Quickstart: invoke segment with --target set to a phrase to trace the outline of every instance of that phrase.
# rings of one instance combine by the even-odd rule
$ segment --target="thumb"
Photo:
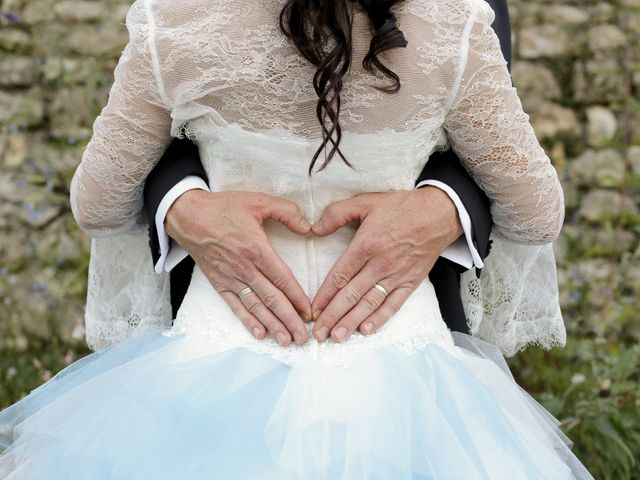
[[[280,222],[293,232],[302,235],[308,235],[311,231],[311,224],[307,221],[299,207],[296,203],[287,200],[274,197],[262,210],[263,221],[269,219]]]
[[[368,206],[361,198],[357,197],[352,198],[335,202],[327,206],[318,220],[312,227],[312,232],[317,235],[324,236],[331,234],[343,226],[352,221],[362,221],[368,212]]]

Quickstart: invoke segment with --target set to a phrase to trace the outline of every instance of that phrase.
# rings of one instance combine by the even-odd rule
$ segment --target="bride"
[[[173,137],[189,136],[197,145],[213,190],[232,203],[250,191],[291,203],[308,223],[264,222],[264,233],[310,300],[355,234],[355,227],[348,223],[330,234],[314,235],[311,227],[331,204],[365,193],[412,190],[414,180],[433,151],[453,148],[491,199],[496,234],[481,281],[467,283],[466,305],[475,336],[451,333],[444,323],[428,277],[412,290],[395,314],[376,331],[356,331],[343,341],[314,330],[313,320],[296,342],[281,341],[239,318],[198,266],[172,327],[145,332],[82,358],[0,414],[0,476],[4,479],[442,479],[571,479],[592,477],[575,457],[556,420],[514,382],[501,356],[533,343],[548,347],[563,340],[564,331],[558,311],[553,254],[550,246],[563,222],[562,190],[555,171],[537,141],[519,101],[491,25],[495,15],[484,0],[416,0],[371,2],[344,0],[187,1],[137,0],[126,15],[130,38],[118,65],[108,103],[94,124],[94,134],[72,181],[71,200],[75,218],[94,238],[91,263],[102,267],[90,282],[89,303],[105,317],[103,337],[158,315],[167,291],[138,247],[144,235],[142,183]],[[229,286],[233,298],[255,294],[251,284]],[[393,295],[383,281],[370,287],[373,295]],[[350,55],[371,60],[346,69]],[[126,284],[128,297],[108,295]],[[321,60],[324,73],[314,76]],[[370,45],[372,26],[377,40]]]

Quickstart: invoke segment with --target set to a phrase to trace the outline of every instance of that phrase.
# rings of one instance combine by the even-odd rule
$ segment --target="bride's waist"
[[[268,354],[290,364],[311,359],[319,359],[333,363],[344,363],[349,361],[357,351],[366,348],[391,347],[407,353],[411,353],[431,343],[446,345],[453,345],[450,333],[442,319],[434,289],[430,281],[426,278],[387,323],[372,335],[364,336],[356,332],[344,343],[335,343],[330,339],[319,344],[311,335],[309,341],[301,347],[293,343],[286,347],[279,346],[276,341],[268,337],[262,340],[255,339],[211,285],[202,271],[196,266],[186,295],[174,322],[173,332],[188,335],[197,345],[201,345],[203,354],[238,347],[243,347],[256,352]],[[310,333],[314,323],[309,323],[306,327]]]
[[[267,237],[274,250],[288,267],[309,298],[313,298],[332,267],[346,249],[354,236],[356,227],[352,225],[345,226],[330,235],[323,237],[312,235],[304,236],[293,233],[280,223],[271,221],[264,224]]]

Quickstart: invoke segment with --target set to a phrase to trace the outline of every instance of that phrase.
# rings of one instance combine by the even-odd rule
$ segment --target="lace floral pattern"
[[[556,172],[537,139],[508,73],[507,64],[499,49],[499,41],[489,23],[493,16],[488,13],[488,7],[478,9],[478,21],[471,26],[466,61],[460,72],[460,86],[445,120],[445,125],[453,148],[460,157],[463,164],[492,201],[491,211],[496,231],[506,237],[521,243],[542,244],[552,242],[558,235],[564,221],[564,201],[562,189]]]
[[[129,10],[127,18],[130,40],[123,52],[114,73],[115,80],[109,94],[109,101],[93,124],[93,136],[84,152],[82,160],[73,177],[71,185],[71,205],[73,213],[80,226],[94,237],[106,236],[135,229],[137,223],[146,222],[142,215],[142,192],[145,179],[171,140],[169,135],[170,115],[163,100],[154,72],[154,51],[151,47],[153,36],[152,24],[145,20],[144,3],[138,3]]]
[[[92,243],[88,283],[88,292],[85,316],[87,345],[95,351],[148,330],[171,327],[170,287],[168,274],[157,275],[153,269],[146,232],[140,229],[135,232],[94,239]]]
[[[207,352],[222,351],[238,347],[242,347],[261,354],[267,354],[289,365],[294,365],[310,361],[343,366],[349,365],[358,356],[358,352],[364,349],[391,348],[408,355],[419,351],[429,344],[435,343],[444,347],[453,347],[453,340],[442,319],[431,283],[426,279],[403,305],[394,317],[373,335],[366,336],[356,332],[344,343],[329,341],[320,343],[312,337],[303,345],[292,344],[283,348],[274,340],[268,337],[259,341],[251,335],[212,288],[203,273],[196,267],[185,300],[178,312],[173,328],[164,334],[169,335],[189,335],[203,342]],[[330,255],[317,255],[317,266],[305,264],[305,270],[313,276],[315,269],[329,269],[334,260]],[[291,233],[282,232],[275,246],[280,247],[286,242],[286,249],[295,249],[299,242]],[[296,267],[303,255],[295,254],[296,262],[287,258],[296,276],[302,277]],[[307,331],[311,333],[312,325],[307,323]],[[270,232],[272,237],[279,237],[278,233]],[[318,248],[318,253],[330,249]]]
[[[557,271],[552,244],[524,245],[505,238],[495,231],[491,237],[493,242],[492,253],[486,259],[482,275],[478,279],[474,271],[465,272],[461,277],[461,294],[466,317],[472,334],[497,346],[506,356],[512,356],[531,343],[547,349],[556,346],[563,346],[566,341],[566,333],[559,305]]]
[[[490,199],[497,234],[527,249],[550,243],[557,235],[563,219],[563,196],[556,172],[540,146],[513,87],[496,36],[490,26],[495,14],[484,0],[409,0],[395,7],[399,25],[408,41],[408,48],[389,51],[384,63],[401,77],[402,89],[394,96],[379,92],[371,86],[387,84],[382,75],[365,72],[360,63],[369,46],[370,32],[366,14],[355,8],[353,65],[344,82],[341,115],[346,154],[360,169],[345,170],[339,157],[323,175],[306,178],[307,167],[322,135],[315,113],[317,98],[311,83],[314,70],[280,32],[277,20],[283,0],[191,0],[183,2],[164,0],[136,0],[126,16],[130,39],[118,64],[108,102],[94,124],[94,133],[71,183],[71,206],[78,223],[94,237],[118,238],[127,243],[126,233],[143,242],[142,188],[147,175],[164,152],[172,136],[188,135],[198,144],[214,184],[223,190],[243,178],[245,188],[304,198],[304,185],[314,185],[317,191],[333,192],[337,197],[325,197],[324,202],[366,191],[409,188],[432,151],[452,147]],[[170,323],[165,276],[119,275],[119,268],[139,268],[145,257],[132,257],[125,247],[119,259],[105,242],[94,242],[89,288],[99,289],[118,279],[117,314],[106,296],[90,291],[87,310],[88,330],[95,332],[94,345],[105,345],[122,337],[123,324],[128,332]],[[510,306],[528,305],[518,318],[494,317],[473,313],[471,322],[478,335],[510,352],[531,341],[547,346],[561,339],[562,319],[557,312],[550,318],[546,307],[527,298],[534,289],[519,288],[514,295],[500,296],[493,289],[532,281],[510,270],[503,282],[465,283],[463,292],[468,312],[491,312],[491,303],[508,297]],[[294,163],[283,161],[282,151],[243,145],[237,150],[224,141],[224,131],[255,134],[267,144],[287,139],[298,157]],[[557,303],[557,286],[547,283],[545,300]],[[493,324],[534,325],[539,328],[492,328]],[[312,217],[322,209],[323,203],[311,204],[306,212]],[[541,264],[549,276],[556,265],[548,260]],[[374,139],[367,148],[358,138]]]

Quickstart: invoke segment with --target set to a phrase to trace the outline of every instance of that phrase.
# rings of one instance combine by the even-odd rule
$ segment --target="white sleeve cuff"
[[[440,181],[431,179],[427,179],[418,183],[417,188],[427,185],[434,186],[446,192],[454,203],[456,207],[464,232],[461,236],[441,253],[441,256],[468,269],[474,266],[477,268],[483,268],[484,264],[481,257],[473,243],[473,231],[470,217],[467,211],[457,193],[448,185]]]
[[[169,209],[178,197],[187,191],[194,189],[210,190],[207,184],[201,177],[194,175],[189,175],[172,187],[165,195],[159,205],[155,217],[155,222],[160,248],[160,257],[154,267],[156,273],[168,272],[187,256],[188,254],[179,244],[171,239],[166,232],[164,226],[164,221]]]

